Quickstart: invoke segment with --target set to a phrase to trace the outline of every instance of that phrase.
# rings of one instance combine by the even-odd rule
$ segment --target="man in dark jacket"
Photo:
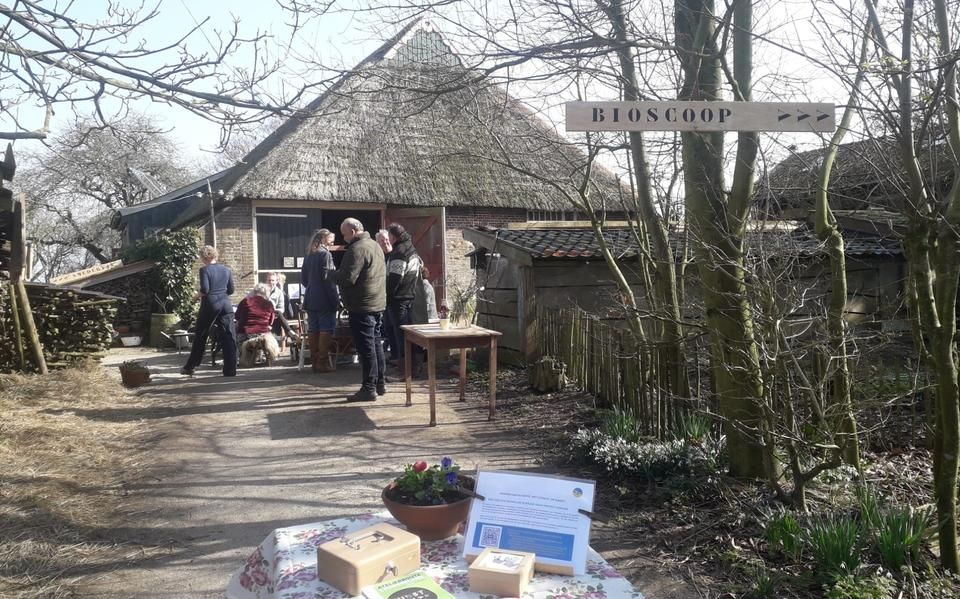
[[[385,363],[382,345],[377,341],[381,336],[382,316],[386,306],[386,271],[383,251],[363,228],[362,224],[356,219],[348,218],[341,224],[341,232],[347,245],[340,267],[334,275],[341,292],[341,302],[349,313],[349,322],[355,346],[360,360],[362,373],[361,389],[346,401],[375,401],[378,395],[385,395]]]
[[[416,289],[420,276],[419,274],[423,264],[414,247],[410,236],[401,224],[393,223],[386,228],[393,249],[386,257],[387,264],[386,293],[389,320],[393,328],[393,337],[396,341],[396,346],[393,351],[393,357],[399,360],[403,360],[404,336],[401,326],[411,324],[410,312]]]

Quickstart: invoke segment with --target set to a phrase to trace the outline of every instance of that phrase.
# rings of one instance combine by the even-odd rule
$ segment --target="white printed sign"
[[[768,131],[791,132],[831,132],[835,130],[835,105],[830,103],[781,103],[701,101],[658,101],[650,102],[566,102],[566,131]]]

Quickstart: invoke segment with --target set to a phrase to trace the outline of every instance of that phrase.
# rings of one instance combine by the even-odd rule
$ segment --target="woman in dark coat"
[[[328,277],[328,272],[335,268],[332,255],[325,245],[332,234],[328,229],[319,229],[314,234],[308,247],[308,254],[305,259],[301,271],[301,283],[304,287],[303,298],[303,308],[308,317],[308,343],[312,360],[312,371],[317,372],[332,372],[335,368],[335,364],[330,355],[336,323],[336,314],[340,301],[338,289],[334,281]]]
[[[192,375],[196,367],[201,363],[210,329],[215,324],[219,324],[218,333],[223,353],[223,375],[231,377],[236,375],[237,365],[237,349],[233,308],[229,298],[234,292],[232,274],[229,268],[217,263],[218,251],[213,246],[204,246],[199,254],[204,265],[199,272],[199,291],[194,299],[200,301],[200,306],[191,353],[185,365],[181,370],[181,374]]]

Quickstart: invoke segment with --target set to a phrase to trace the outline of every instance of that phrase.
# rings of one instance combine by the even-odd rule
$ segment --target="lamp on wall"
[[[209,179],[207,179],[207,192],[198,191],[195,195],[199,200],[206,196],[209,202],[210,218],[210,222],[212,234],[212,244],[215,248],[217,245],[217,238],[215,220],[215,200],[224,198],[225,194],[223,189],[219,189],[214,193],[210,184]]]

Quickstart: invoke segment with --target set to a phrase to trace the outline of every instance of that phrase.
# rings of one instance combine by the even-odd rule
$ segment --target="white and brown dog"
[[[240,367],[251,367],[255,365],[258,359],[262,356],[267,366],[272,366],[274,361],[278,358],[280,351],[279,345],[274,335],[270,333],[253,335],[242,342],[240,349],[240,356],[239,363]]]

